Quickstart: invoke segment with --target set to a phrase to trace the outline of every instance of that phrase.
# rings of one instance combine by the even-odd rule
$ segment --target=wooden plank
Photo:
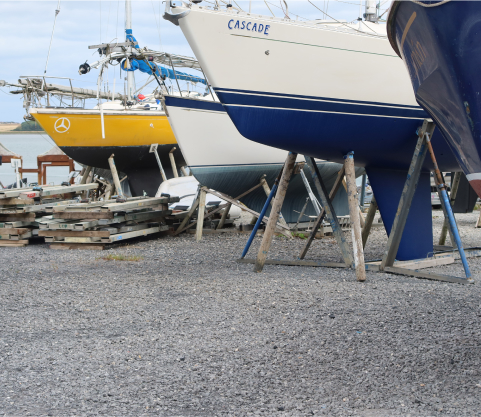
[[[463,284],[472,284],[475,282],[471,279],[469,279],[451,276],[431,273],[403,268],[387,266],[384,268],[384,272],[401,275],[411,276],[413,277],[431,280],[436,280],[446,282],[456,283]]]
[[[108,238],[102,238],[102,242],[105,243],[115,242],[129,239],[148,235],[159,232],[169,230],[169,226],[163,225],[161,226],[151,227],[151,228],[135,231],[120,234],[112,235]]]
[[[81,231],[59,230],[40,230],[38,235],[42,237],[54,237],[58,236],[59,237],[110,237],[110,231]]]
[[[6,234],[10,234],[21,235],[30,232],[31,230],[27,228],[0,228],[0,234],[4,235]]]
[[[74,224],[74,230],[78,230],[80,231],[97,226],[99,222],[99,220],[92,220],[88,221],[84,221],[80,222]]]
[[[53,217],[56,219],[68,219],[77,220],[98,219],[113,219],[115,213],[111,212],[85,212],[80,212],[54,212]]]
[[[27,240],[14,240],[16,241],[8,240],[1,240],[0,245],[1,246],[15,246],[19,244],[23,244],[25,245],[29,243],[29,241]]]
[[[28,245],[28,243],[20,243],[20,241],[8,241],[0,240],[0,247],[24,247]]]
[[[53,243],[50,245],[50,249],[57,250],[69,250],[73,249],[90,250],[104,250],[106,245],[102,243],[96,244],[95,243],[89,244],[84,244],[64,243],[61,242],[57,243]]]
[[[13,240],[18,241],[22,239],[27,239],[31,237],[32,237],[32,231],[29,230],[28,232],[21,235],[17,234],[14,234],[10,235],[10,239]]]
[[[312,260],[286,260],[270,259],[265,261],[265,264],[276,265],[296,266],[317,267],[347,268],[349,267],[345,263],[335,262],[324,262]],[[240,263],[252,264],[256,264],[256,259],[241,258],[236,261]]]
[[[27,221],[34,221],[36,217],[34,213],[13,213],[9,214],[0,214],[0,221],[3,222]]]
[[[65,243],[91,243],[100,242],[101,240],[101,238],[97,237],[65,237],[64,240]]]
[[[158,205],[163,204],[167,204],[171,201],[168,200],[174,200],[176,198],[170,199],[167,197],[159,197],[157,198],[148,198],[140,200],[134,201],[127,201],[124,203],[114,203],[105,205],[101,207],[101,211],[114,212],[125,211],[131,209],[135,209],[145,207],[149,207]],[[170,202],[176,202],[172,201]]]
[[[34,204],[34,200],[32,199],[9,198],[8,198],[4,199],[0,199],[0,207],[10,206],[17,205],[30,205]]]
[[[38,224],[36,222],[24,221],[14,221],[12,222],[8,222],[0,223],[0,228],[15,228],[29,226],[34,226]]]

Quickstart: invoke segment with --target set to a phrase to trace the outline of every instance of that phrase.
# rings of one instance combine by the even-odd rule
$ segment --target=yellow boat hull
[[[154,154],[149,152],[151,144],[158,144],[158,153],[168,178],[173,176],[169,157],[169,153],[175,146],[174,157],[178,168],[186,164],[165,113],[156,111],[104,111],[104,128],[105,138],[102,138],[102,126],[100,112],[96,110],[36,109],[31,109],[30,113],[63,152],[79,163],[98,168],[109,169],[108,159],[113,153],[117,169],[127,174],[133,195],[142,195],[145,190],[150,195],[154,195],[161,181],[160,171]]]

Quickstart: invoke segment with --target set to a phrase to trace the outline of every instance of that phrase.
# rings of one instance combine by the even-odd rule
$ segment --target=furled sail
[[[200,77],[182,72],[176,71],[174,72],[172,69],[163,67],[152,62],[148,64],[142,60],[131,59],[128,64],[125,58],[121,63],[122,70],[127,71],[132,71],[139,70],[152,76],[154,68],[157,76],[165,78],[166,77],[173,79],[177,79],[197,83],[207,84],[205,79]]]

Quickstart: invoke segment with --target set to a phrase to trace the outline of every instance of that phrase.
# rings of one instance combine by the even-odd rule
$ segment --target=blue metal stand
[[[271,201],[275,194],[277,190],[279,182],[279,176],[275,182],[274,186],[272,187],[271,191],[259,216],[249,238],[242,254],[241,259],[243,259],[247,254],[255,236],[266,213]]]

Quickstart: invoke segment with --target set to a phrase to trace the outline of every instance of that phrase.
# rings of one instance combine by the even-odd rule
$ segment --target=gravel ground
[[[262,274],[252,273],[252,265],[236,264],[248,236],[246,235],[205,236],[199,244],[192,235],[141,242],[104,252],[49,250],[46,244],[34,244],[24,248],[1,248],[0,294],[2,298],[0,328],[0,416],[144,416],[243,416],[254,415],[287,416],[468,416],[481,415],[480,300],[481,259],[470,259],[475,285],[450,284],[370,272],[365,283],[357,283],[353,271],[321,268],[267,266]],[[305,242],[275,237],[269,257],[292,258]],[[314,242],[309,258],[339,260],[340,255],[332,237]],[[478,244],[481,230],[474,229],[476,214],[457,215],[466,247]],[[386,239],[383,229],[374,229],[366,250],[367,259],[380,258]],[[141,261],[107,261],[100,258],[108,254],[143,256]],[[434,269],[441,273],[462,275],[460,263]],[[432,213],[438,234],[441,223],[441,212]],[[249,255],[254,256],[260,242],[258,237]]]

